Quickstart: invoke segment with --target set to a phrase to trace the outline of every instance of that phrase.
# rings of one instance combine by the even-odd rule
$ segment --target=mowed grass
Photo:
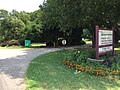
[[[115,80],[110,80],[106,78],[101,77],[91,76],[87,74],[81,72],[78,74],[73,73],[76,71],[69,69],[64,65],[63,65],[62,61],[65,55],[65,51],[56,51],[58,52],[53,52],[46,54],[42,55],[38,57],[33,60],[32,61],[29,66],[26,74],[26,78],[27,90],[120,90],[120,82],[119,80],[113,81]]]
[[[46,44],[44,43],[32,43],[31,46],[46,46]]]
[[[85,44],[92,44],[92,41],[88,39],[83,39],[85,38],[81,39],[87,43]]]

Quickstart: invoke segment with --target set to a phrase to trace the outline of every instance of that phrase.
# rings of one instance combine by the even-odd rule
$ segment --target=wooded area
[[[66,39],[68,45],[79,45],[83,44],[82,38],[88,37],[86,38],[91,39],[92,39],[93,43],[93,46],[95,46],[95,26],[98,25],[103,28],[103,27],[110,28],[114,27],[115,31],[115,41],[117,44],[120,36],[119,32],[120,32],[119,28],[120,20],[120,11],[119,13],[120,5],[120,1],[118,0],[90,0],[89,2],[86,0],[46,0],[48,1],[44,1],[43,5],[39,5],[40,9],[36,11],[29,13],[23,11],[21,12],[14,10],[11,12],[9,12],[5,10],[0,10],[0,42],[2,42],[6,40],[10,40],[14,39],[16,40],[23,39],[21,40],[29,39],[33,42],[46,42],[55,43],[56,47],[58,44],[60,39]]]

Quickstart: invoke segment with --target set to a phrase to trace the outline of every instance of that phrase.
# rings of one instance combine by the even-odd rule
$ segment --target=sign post
[[[114,53],[114,33],[113,29],[103,28],[99,28],[99,26],[96,26],[96,59],[98,60],[100,55],[106,54],[110,52],[112,52],[113,55]]]

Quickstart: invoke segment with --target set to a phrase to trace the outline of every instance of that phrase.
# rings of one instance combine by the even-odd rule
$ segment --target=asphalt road
[[[40,55],[50,52],[55,51],[60,49],[56,48],[41,48],[39,49],[25,49],[27,50],[23,49],[0,49],[0,90],[25,90],[26,87],[25,82],[25,74],[29,64],[32,59]]]

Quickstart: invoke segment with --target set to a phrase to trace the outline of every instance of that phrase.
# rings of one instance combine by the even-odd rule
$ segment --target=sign
[[[114,36],[113,38],[114,35],[114,31],[112,29],[108,29],[104,28],[106,29],[102,28],[99,28],[99,26],[96,26],[96,59],[99,59],[99,56],[107,53],[112,52],[113,55],[114,51]]]
[[[65,45],[66,45],[66,40],[62,40],[62,44]]]
[[[31,45],[31,41],[29,40],[25,40],[25,46],[28,47]]]
[[[99,30],[99,34],[98,32],[99,36],[98,39],[99,37],[99,46],[112,44],[113,42],[113,31],[109,30]]]
[[[99,53],[103,53],[108,52],[113,50],[113,47],[111,46],[107,46],[109,47],[103,47],[99,48]]]

